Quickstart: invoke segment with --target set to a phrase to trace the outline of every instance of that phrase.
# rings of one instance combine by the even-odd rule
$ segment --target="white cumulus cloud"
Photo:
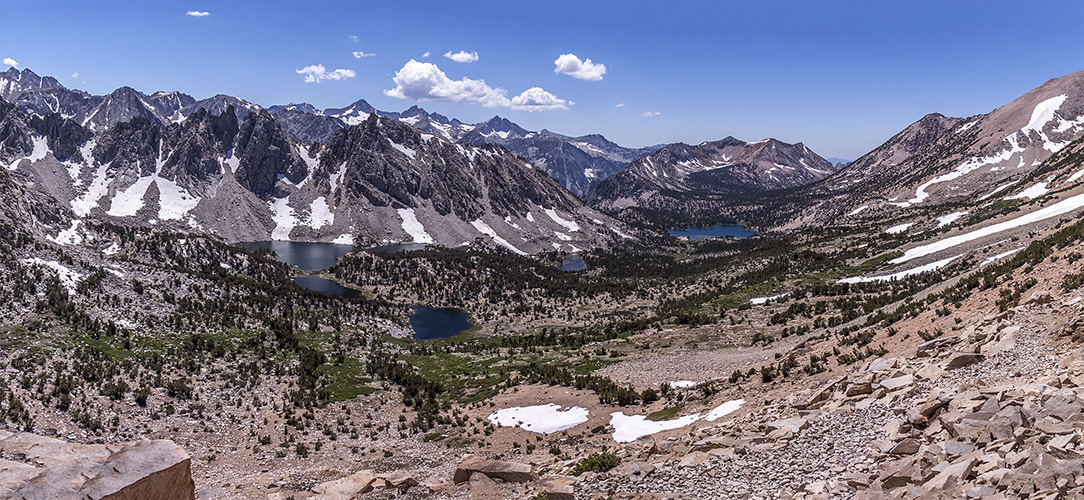
[[[312,65],[296,71],[297,73],[305,76],[304,81],[307,83],[320,83],[325,80],[342,80],[355,77],[355,71],[347,69],[337,69],[330,72],[322,65],[317,65]]]
[[[539,87],[533,87],[516,96],[511,99],[511,109],[531,112],[547,110],[563,110],[574,103],[561,99]]]
[[[663,114],[661,112],[655,111],[646,111],[641,115],[644,117],[655,117],[660,116]]]
[[[430,52],[428,51],[427,51],[420,57],[424,58],[428,58],[430,56]]]
[[[76,72],[71,75],[72,80],[73,79],[77,79],[79,74],[77,73],[79,72]]]
[[[582,61],[575,54],[561,54],[555,62],[555,73],[560,74],[565,74],[581,80],[596,81],[602,80],[607,70],[605,65],[600,63],[596,64],[589,58]]]
[[[3,65],[7,65],[13,67],[17,67],[19,64],[13,59],[9,57],[7,57],[2,59]]]
[[[365,57],[371,57],[375,56],[375,53],[367,53],[363,51],[356,51],[352,52],[353,56],[358,59]]]
[[[617,108],[621,108],[626,106],[625,103],[619,103],[614,106]]]
[[[210,16],[210,13],[206,11],[193,11],[191,10],[186,12],[186,15],[192,17],[205,17]]]
[[[449,51],[444,54],[444,58],[445,57],[458,63],[469,63],[479,60],[478,52],[471,52],[461,51],[457,53],[453,53]]]
[[[504,89],[490,87],[482,80],[474,80],[465,77],[459,80],[451,80],[436,64],[419,62],[411,58],[395,75],[393,79],[397,88],[383,91],[385,95],[402,99],[411,99],[421,101],[432,101],[458,103],[474,103],[489,107],[506,107],[511,105]]]

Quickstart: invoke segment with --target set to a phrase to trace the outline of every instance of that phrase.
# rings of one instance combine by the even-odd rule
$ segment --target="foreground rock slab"
[[[0,431],[0,447],[5,458],[0,459],[0,498],[13,498],[29,500],[71,498],[94,500],[195,500],[195,487],[191,474],[190,456],[170,440],[147,440],[101,445],[78,444],[28,433],[13,433]]]
[[[457,484],[469,481],[473,473],[480,473],[491,479],[500,479],[506,482],[526,483],[537,479],[530,465],[496,460],[490,460],[472,455],[467,455],[462,459],[455,472],[453,482]]]

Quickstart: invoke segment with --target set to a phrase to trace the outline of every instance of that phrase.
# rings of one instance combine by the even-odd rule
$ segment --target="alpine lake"
[[[274,253],[279,261],[295,266],[304,271],[313,272],[324,270],[334,265],[339,258],[354,250],[354,246],[331,243],[279,241],[242,242],[237,245],[250,251],[269,250]],[[408,321],[416,339],[440,339],[455,336],[474,327],[465,311],[452,308],[438,308],[422,305],[412,305]],[[292,277],[295,283],[304,288],[321,293],[328,294],[350,299],[363,297],[363,292],[344,286],[333,280],[313,275]],[[424,248],[424,244],[397,244],[373,248],[369,251],[393,252],[419,250]]]

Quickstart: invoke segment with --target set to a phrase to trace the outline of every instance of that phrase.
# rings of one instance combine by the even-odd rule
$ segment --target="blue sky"
[[[402,110],[414,104],[471,123],[499,114],[533,130],[545,128],[570,135],[600,133],[627,147],[672,142],[696,143],[731,136],[750,141],[769,137],[805,143],[823,156],[856,159],[929,111],[961,116],[988,112],[1053,77],[1084,69],[1084,2],[425,2],[35,2],[0,1],[0,57],[94,94],[105,94],[124,84],[145,92],[177,90],[202,98],[225,92],[265,106],[306,101],[319,107],[342,107],[362,97],[379,109]],[[590,70],[555,72],[557,58],[565,53],[606,67]],[[322,64],[325,80],[310,82],[298,70]],[[474,62],[455,62],[444,53],[478,54]],[[355,58],[354,51],[375,55]]]

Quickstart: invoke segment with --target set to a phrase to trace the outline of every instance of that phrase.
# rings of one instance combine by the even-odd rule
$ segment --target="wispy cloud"
[[[455,62],[460,63],[469,63],[479,60],[478,52],[471,52],[461,51],[457,53],[452,53],[450,50],[443,55],[447,58]]]
[[[72,80],[73,79],[77,79],[80,73],[76,72],[71,75]]]
[[[425,58],[426,58],[430,57],[430,53],[431,52],[427,51],[420,57]]]
[[[617,108],[622,108],[626,106],[625,103],[619,103],[614,106]]]
[[[657,111],[646,111],[641,115],[644,117],[657,117],[662,115],[662,113]]]
[[[372,57],[376,55],[375,53],[367,53],[363,51],[355,51],[351,53],[354,55],[353,56],[358,59],[365,57]]]
[[[210,13],[206,11],[197,11],[191,10],[186,12],[186,15],[192,17],[205,17],[210,16]]]
[[[575,54],[561,54],[555,62],[555,73],[560,74],[565,74],[581,80],[596,81],[602,80],[607,70],[605,65],[600,63],[596,64],[589,58],[582,61]]]
[[[481,104],[486,107],[506,107],[511,105],[511,101],[506,97],[506,90],[499,88],[491,88],[482,80],[474,80],[465,77],[459,80],[451,80],[436,64],[419,62],[411,58],[395,75],[393,79],[397,86],[393,89],[383,91],[385,95],[396,98],[428,101]]]
[[[360,37],[356,35],[349,35],[349,39],[354,42],[360,42]]]
[[[533,87],[516,96],[511,99],[511,109],[531,112],[549,110],[565,110],[573,103],[557,97],[539,87]]]
[[[347,69],[336,69],[330,72],[322,65],[312,65],[296,71],[297,74],[305,75],[304,82],[309,83],[320,83],[326,80],[343,80],[355,77],[355,71]]]
[[[17,67],[19,64],[13,59],[9,57],[7,57],[2,59],[3,65],[7,65],[13,67]]]

